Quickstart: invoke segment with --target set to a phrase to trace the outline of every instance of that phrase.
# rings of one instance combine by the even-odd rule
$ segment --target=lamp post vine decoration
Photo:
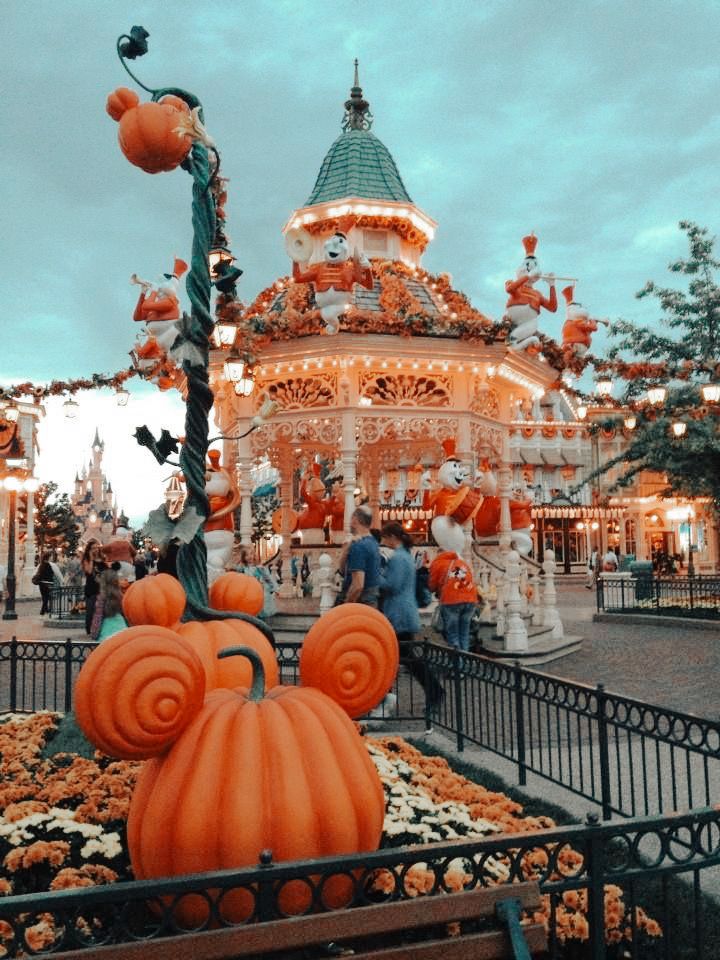
[[[209,256],[216,230],[216,204],[213,187],[219,175],[220,156],[204,129],[201,103],[193,94],[175,87],[152,89],[140,83],[125,61],[146,54],[148,33],[142,26],[134,26],[129,34],[123,35],[117,40],[117,52],[122,65],[138,86],[151,94],[150,103],[140,104],[136,93],[121,87],[108,97],[107,112],[120,123],[119,140],[121,149],[130,162],[151,173],[171,170],[181,165],[192,177],[192,216],[193,234],[191,262],[185,286],[191,303],[191,317],[183,316],[172,352],[181,359],[187,386],[186,397],[185,437],[179,459],[188,494],[181,517],[185,534],[177,559],[178,576],[187,596],[187,615],[202,619],[236,618],[250,622],[272,639],[272,634],[263,622],[245,613],[213,610],[208,606],[207,557],[203,528],[210,511],[205,486],[209,415],[214,399],[208,376],[210,337],[215,323],[210,311],[212,286]],[[161,463],[167,460],[166,454],[178,446],[172,442],[161,449],[144,426],[136,432],[137,441],[150,448]]]

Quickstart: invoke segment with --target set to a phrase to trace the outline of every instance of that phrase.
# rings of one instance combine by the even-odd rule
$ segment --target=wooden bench
[[[536,909],[541,902],[537,883],[520,883],[406,900],[171,937],[52,954],[54,960],[229,960],[251,956],[279,959],[351,956],[355,960],[417,960],[432,958],[446,960],[525,960],[547,949],[546,935],[542,924],[519,924],[521,910]],[[481,930],[463,930],[455,936],[448,936],[447,925],[454,923],[477,928],[477,921],[483,921]]]

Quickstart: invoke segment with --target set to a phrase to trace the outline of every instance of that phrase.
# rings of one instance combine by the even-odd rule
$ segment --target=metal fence
[[[597,581],[597,610],[605,612],[632,612],[700,618],[720,618],[720,578],[716,576],[660,577],[639,574],[631,577],[599,577]]]
[[[605,820],[616,814],[630,817],[654,815],[712,804],[720,795],[720,721],[699,718],[606,691],[602,685],[588,686],[427,642],[414,645],[412,659],[402,664],[393,687],[394,701],[364,720],[368,728],[388,731],[396,725],[419,731],[436,726],[453,736],[459,752],[470,742],[515,763],[520,785],[525,783],[529,771],[601,806]],[[54,642],[12,642],[0,644],[0,711],[29,712],[46,709],[68,712],[72,707],[74,680],[95,643],[69,640]],[[298,683],[299,643],[280,643],[277,648],[281,683]],[[440,705],[431,710],[418,676],[443,692]]]
[[[84,586],[58,586],[52,588],[50,592],[50,617],[54,619],[70,620],[75,619],[81,622],[84,618]]]
[[[447,895],[460,878],[464,890],[536,879],[545,897],[545,916],[549,934],[549,958],[567,960],[631,957],[640,960],[711,960],[720,956],[720,914],[716,902],[720,857],[720,811],[707,809],[669,817],[559,828],[536,833],[505,834],[493,839],[383,849],[363,854],[275,865],[267,853],[256,868],[0,898],[4,956],[16,957],[34,953],[32,935],[41,919],[44,925],[43,954],[127,942],[129,956],[151,956],[167,936],[188,936],[186,947],[175,939],[172,948],[177,956],[205,955],[197,931],[268,921],[299,911],[310,914],[417,897],[418,871],[428,879],[425,896]]]

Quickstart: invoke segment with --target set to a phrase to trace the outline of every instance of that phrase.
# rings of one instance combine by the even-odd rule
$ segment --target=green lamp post
[[[174,349],[179,343],[186,388],[185,438],[180,453],[180,464],[188,493],[179,523],[186,533],[178,554],[177,569],[179,579],[187,595],[186,616],[196,619],[238,618],[253,623],[273,642],[272,631],[261,621],[245,613],[211,610],[208,605],[207,558],[203,527],[209,513],[205,482],[209,414],[214,400],[208,376],[210,339],[215,324],[210,310],[213,279],[210,272],[210,255],[217,234],[216,193],[220,164],[219,154],[204,131],[202,107],[198,97],[176,87],[149,89],[135,77],[125,61],[146,54],[148,33],[142,26],[135,26],[117,40],[117,54],[126,71],[141,88],[151,94],[151,102],[142,104],[133,91],[121,87],[109,96],[107,110],[120,123],[119,140],[122,151],[130,161],[148,172],[168,171],[180,166],[192,176],[192,252],[186,287],[191,304],[191,315],[183,317]],[[176,445],[154,440],[144,426],[136,434],[138,441],[151,449],[160,462],[165,462],[167,455]]]

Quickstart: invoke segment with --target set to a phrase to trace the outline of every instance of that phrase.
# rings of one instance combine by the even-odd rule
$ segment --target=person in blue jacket
[[[421,628],[416,595],[416,576],[415,563],[410,551],[412,540],[400,523],[392,521],[384,525],[381,532],[383,546],[388,547],[392,551],[382,574],[381,583],[383,598],[383,613],[390,622],[397,636],[401,658],[410,672],[424,688],[430,707],[436,707],[442,699],[443,691],[437,679],[427,673],[423,664],[413,653],[413,644]]]

